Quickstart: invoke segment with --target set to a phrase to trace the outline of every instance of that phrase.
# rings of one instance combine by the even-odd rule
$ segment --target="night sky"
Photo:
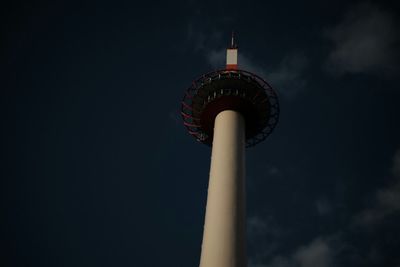
[[[41,1],[13,1],[1,7],[0,60],[2,128],[0,203],[0,266],[98,266],[177,267],[198,266],[203,228],[211,149],[197,142],[185,131],[179,114],[180,102],[187,87],[201,74],[223,67],[231,32],[235,30],[239,47],[239,67],[264,77],[276,90],[280,100],[281,113],[278,125],[265,142],[247,150],[247,226],[249,267],[353,267],[364,266],[399,267],[400,263],[400,11],[397,1],[307,1],[177,1],[108,1]]]

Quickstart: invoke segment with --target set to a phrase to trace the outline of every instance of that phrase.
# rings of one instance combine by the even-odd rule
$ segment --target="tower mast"
[[[231,43],[227,50],[226,65],[225,69],[209,73],[194,81],[184,96],[182,103],[182,113],[183,122],[188,131],[192,135],[200,142],[212,146],[208,193],[202,245],[200,261],[200,267],[246,267],[245,205],[245,146],[250,147],[264,140],[272,131],[278,122],[279,108],[276,92],[263,79],[252,73],[238,69],[237,59],[238,51],[232,32]]]
[[[240,267],[246,266],[245,235],[245,189],[244,185],[245,171],[245,122],[244,118],[238,111],[232,110],[223,110],[216,116],[214,124],[213,140],[207,201],[202,248],[200,262],[200,267]],[[234,43],[234,36],[232,32],[231,46],[227,49],[226,70],[237,70],[237,49]]]

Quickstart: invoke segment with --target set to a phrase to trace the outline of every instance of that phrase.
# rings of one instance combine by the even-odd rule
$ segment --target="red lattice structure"
[[[232,68],[214,71],[206,74],[195,80],[187,90],[181,103],[181,114],[183,119],[183,123],[187,130],[194,138],[200,142],[208,145],[212,145],[214,122],[215,118],[221,111],[228,110],[234,110],[239,112],[245,117],[246,131],[246,146],[251,147],[265,140],[273,130],[278,122],[279,116],[279,104],[277,94],[267,82],[258,76],[250,72]]]

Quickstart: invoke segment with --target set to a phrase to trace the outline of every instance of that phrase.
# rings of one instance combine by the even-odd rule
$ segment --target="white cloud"
[[[259,217],[258,216],[254,216],[247,219],[247,228],[249,235],[258,234],[265,234],[263,233],[267,231],[267,223]]]
[[[239,49],[238,58],[238,62],[239,68],[252,72],[266,80],[269,83],[282,95],[288,97],[294,97],[300,90],[304,88],[306,84],[305,71],[308,65],[308,60],[303,53],[290,53],[282,57],[282,59],[277,65],[263,65],[258,61]],[[229,39],[225,38],[229,36],[227,36],[218,31],[212,31],[205,33],[197,28],[193,23],[188,25],[187,32],[187,41],[192,44],[194,50],[199,53],[203,54],[206,61],[214,70],[221,69],[225,67],[226,52],[225,48],[228,44]]]
[[[196,19],[187,25],[186,34],[186,39],[189,47],[191,46],[194,51],[200,53],[206,54],[206,52],[221,46],[222,43],[228,43],[229,40],[224,40],[225,35],[221,32],[216,30],[211,30],[207,32],[199,29],[202,28],[198,26],[199,22]]]
[[[316,239],[306,246],[299,248],[297,252],[293,256],[294,261],[301,267],[327,267],[331,266],[332,258],[332,251],[327,241],[318,238]]]
[[[323,215],[329,214],[331,211],[331,206],[327,199],[325,198],[320,198],[322,199],[318,199],[315,203],[318,214],[322,216]]]
[[[192,43],[193,47],[195,51],[200,51],[204,49],[205,49],[205,45],[206,37],[204,33],[196,31],[194,27],[196,27],[191,23],[190,22],[187,26],[187,41],[191,43]]]
[[[391,13],[380,8],[370,3],[362,3],[350,8],[342,21],[337,26],[332,29],[328,30],[326,35],[333,43],[334,47],[329,56],[327,62],[327,67],[330,72],[335,74],[352,73],[368,73],[381,74],[387,77],[393,75],[397,71],[398,45],[399,36],[395,18]]]
[[[355,216],[355,223],[367,226],[372,226],[380,222],[387,217],[395,213],[400,212],[400,150],[398,150],[394,157],[392,171],[393,169],[393,176],[394,180],[390,185],[377,191],[374,203],[371,207],[364,210]]]
[[[226,54],[226,50],[220,49],[222,50],[210,50],[210,52],[206,53],[206,58],[208,63],[215,69],[220,69],[224,67],[224,65]]]
[[[400,211],[400,181],[398,181],[392,186],[378,191],[377,196],[377,200],[380,206],[384,208],[388,214],[396,211]]]
[[[267,169],[268,178],[269,177],[274,177],[281,176],[282,174],[282,172],[276,167],[272,166],[268,166]]]
[[[267,264],[257,264],[250,260],[249,267],[328,267],[332,265],[333,257],[333,251],[332,247],[328,241],[324,239],[320,238],[316,238],[307,245],[301,246],[297,249],[291,254],[286,257],[279,255],[275,257]]]
[[[287,234],[287,232],[283,230],[272,216],[264,218],[257,215],[251,216],[247,219],[247,236],[248,244],[250,248],[254,248],[255,250],[251,256],[254,259],[267,258],[275,254],[277,250],[280,246],[282,242],[281,241]],[[258,262],[253,260],[249,262],[249,266],[256,266],[263,267]]]
[[[400,180],[400,150],[398,150],[395,154],[393,161],[393,163],[392,172],[394,176],[399,178]]]
[[[266,75],[264,74],[266,73],[265,69],[256,64],[255,62],[245,55],[239,51],[238,56],[238,64],[240,69],[243,69],[254,73],[262,77]],[[226,53],[226,49],[222,49],[216,50],[211,49],[209,52],[206,52],[206,58],[208,63],[215,69],[220,69],[225,67]]]
[[[251,258],[249,262],[249,267],[327,267],[334,266],[336,262],[344,259],[360,265],[367,263],[379,264],[383,257],[379,248],[374,244],[370,244],[369,251],[366,253],[353,245],[351,240],[346,239],[346,235],[355,229],[359,232],[360,225],[367,226],[372,226],[380,222],[389,216],[400,211],[400,149],[394,155],[392,168],[393,178],[393,182],[388,186],[377,191],[375,195],[375,201],[372,206],[362,211],[355,216],[355,220],[350,222],[350,224],[342,229],[344,231],[338,231],[326,236],[317,237],[309,243],[298,247],[290,253],[286,255],[279,255],[269,258],[272,255],[269,250],[263,253],[258,253],[255,258]],[[255,217],[250,224],[258,231],[265,232],[268,228],[268,224],[265,220]],[[329,202],[326,199],[322,198],[316,202],[317,209],[322,215],[331,210]],[[276,246],[273,242],[270,246]]]
[[[250,238],[264,237],[267,235],[271,237],[276,237],[282,233],[281,229],[278,226],[275,220],[271,217],[265,218],[265,219],[258,216],[252,216],[247,219],[247,231]]]
[[[307,83],[304,74],[308,64],[307,58],[302,54],[292,54],[283,58],[279,65],[271,70],[266,76],[271,83],[275,86],[279,88],[281,92],[287,96],[291,97],[295,95],[306,86]]]
[[[256,63],[252,58],[247,56],[239,51],[238,58],[238,62],[239,68],[252,72],[263,78],[281,93],[285,96],[292,97],[296,95],[299,91],[305,87],[306,81],[304,74],[308,64],[306,57],[302,54],[291,54],[284,57],[280,63],[276,66],[263,67]],[[220,69],[224,67],[226,55],[226,51],[224,48],[219,50],[210,50],[206,55],[207,62],[215,69]]]
[[[268,264],[261,264],[263,263],[257,264],[251,261],[249,263],[249,267],[296,267],[292,264],[294,264],[291,260],[281,256],[277,256]]]

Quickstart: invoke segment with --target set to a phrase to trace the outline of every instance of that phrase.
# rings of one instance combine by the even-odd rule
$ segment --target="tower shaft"
[[[213,138],[212,152],[208,194],[200,263],[200,267],[246,267],[245,209],[245,121],[242,115],[238,112],[230,110],[226,110],[219,113],[215,119]]]

